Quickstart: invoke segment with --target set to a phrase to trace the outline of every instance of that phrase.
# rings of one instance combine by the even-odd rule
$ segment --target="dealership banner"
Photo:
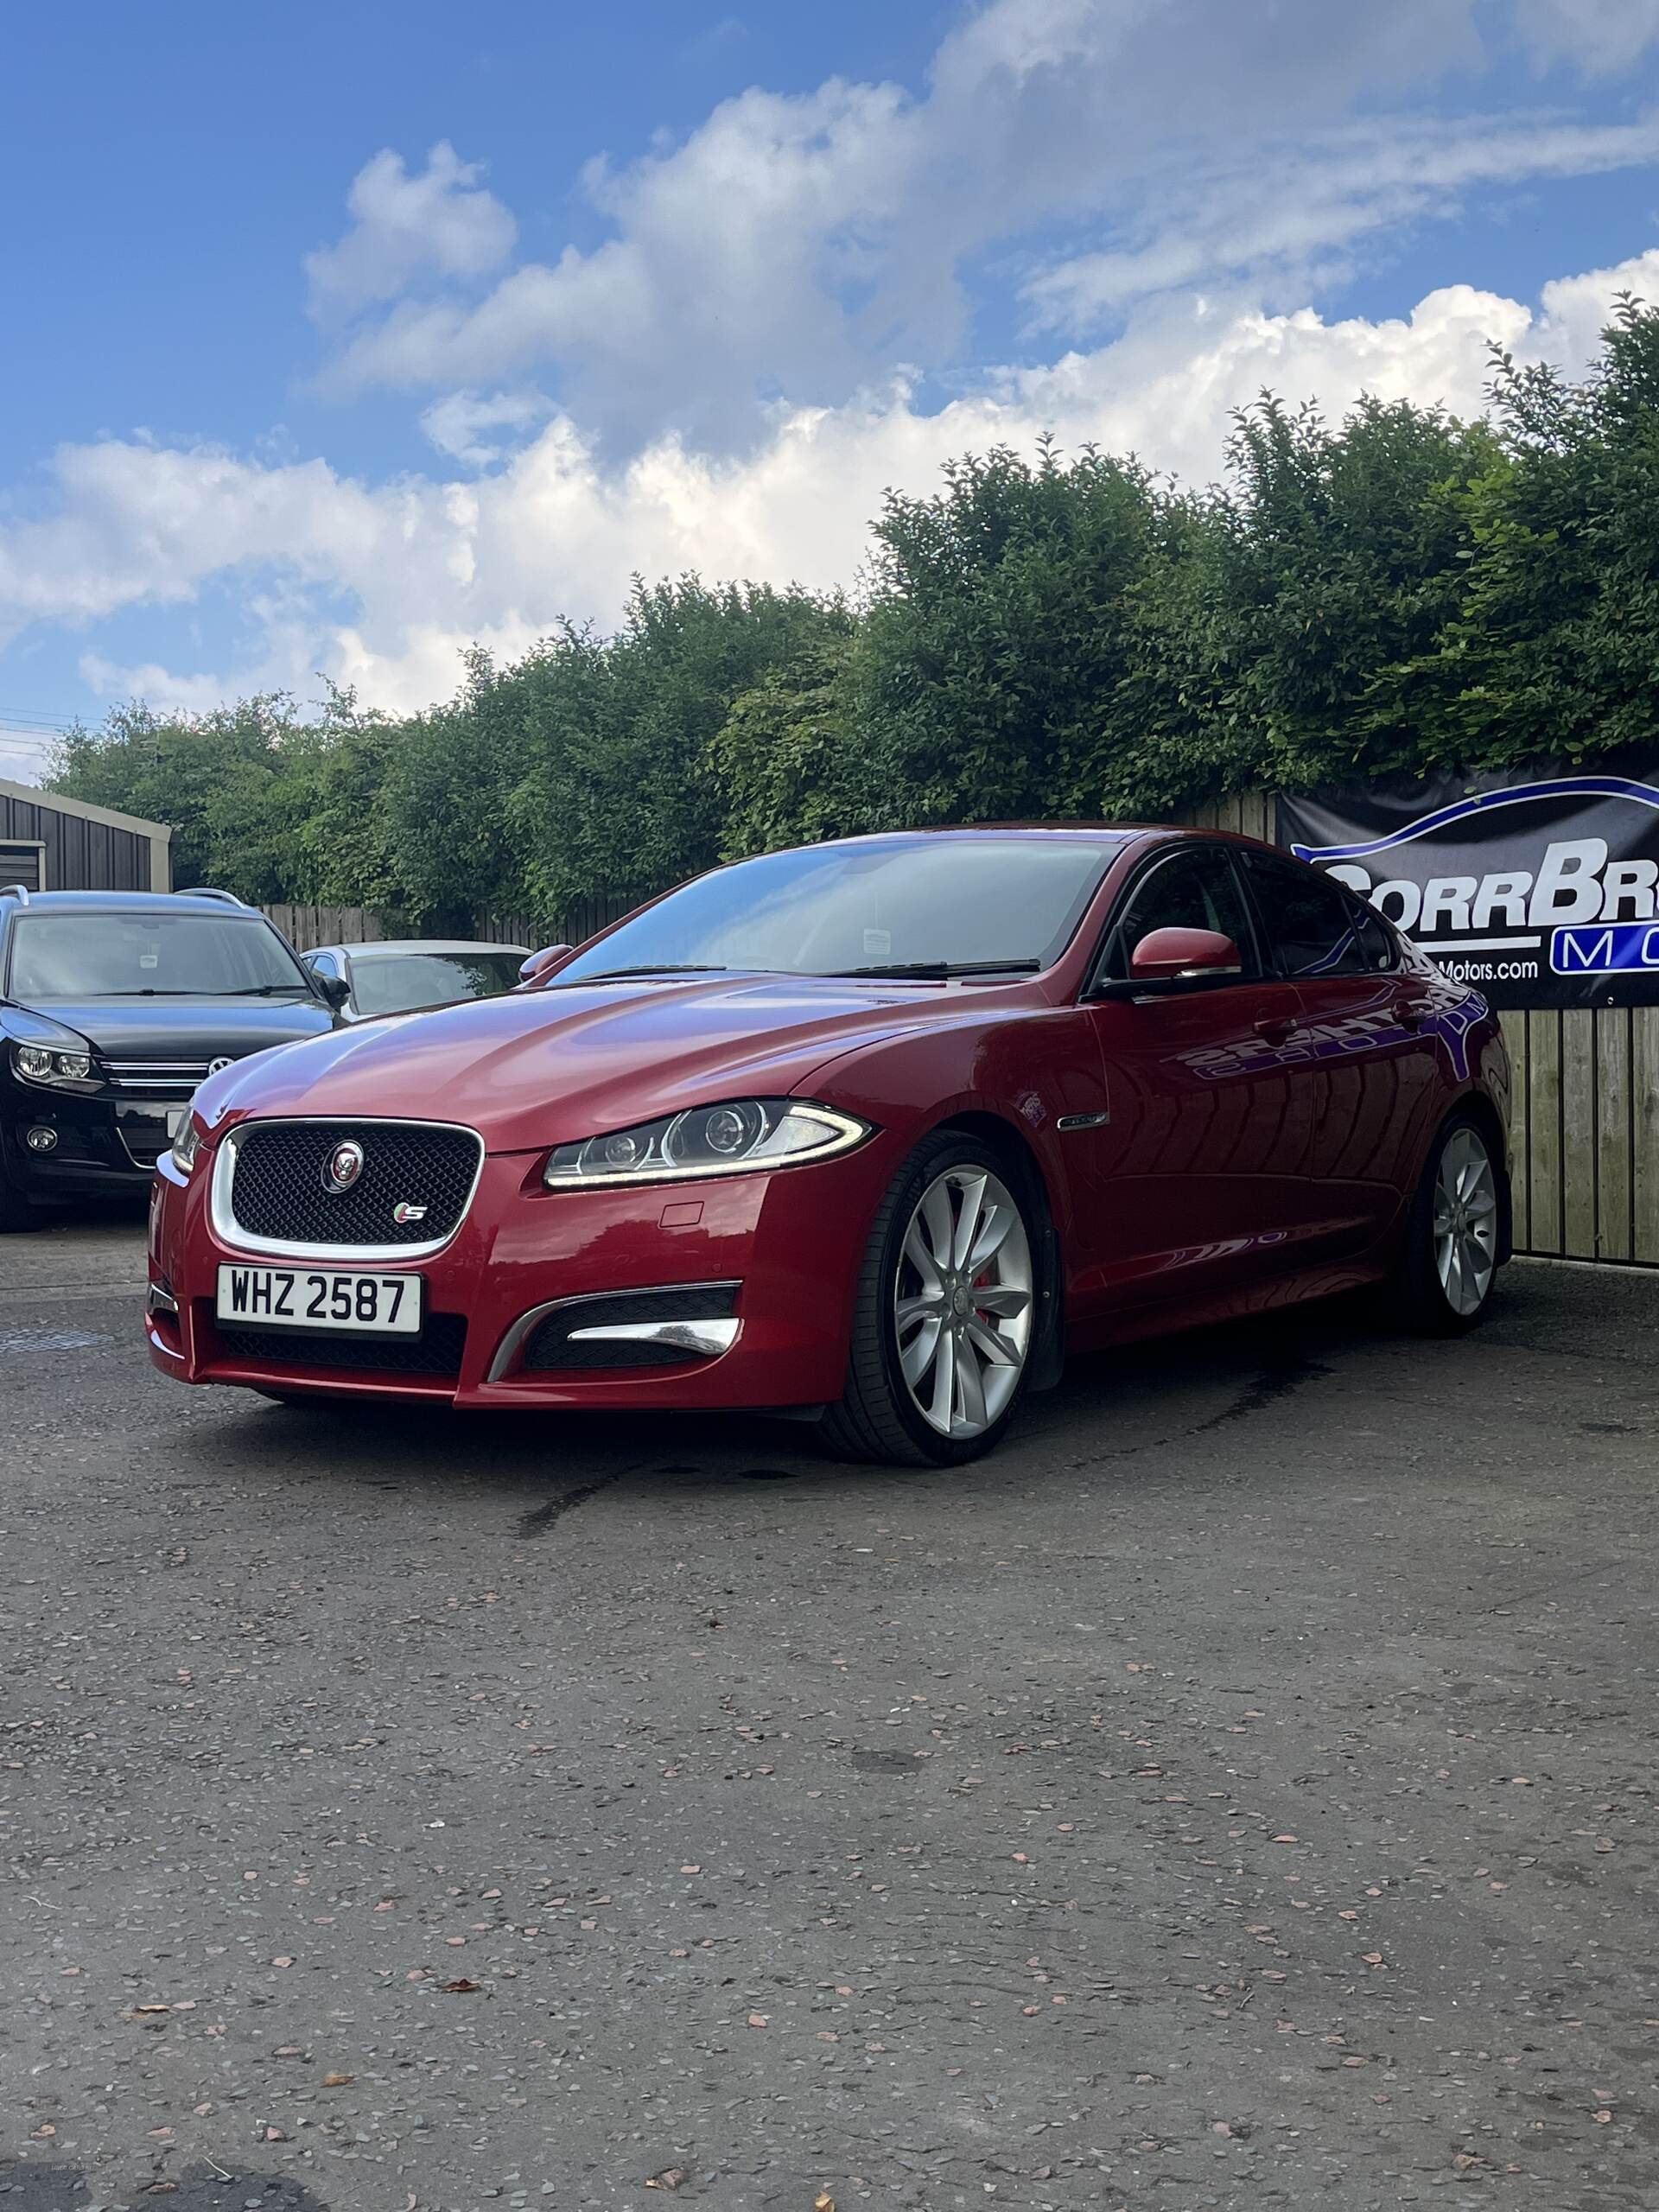
[[[1497,1007],[1582,1007],[1659,1002],[1659,754],[1465,777],[1395,779],[1278,801],[1278,842],[1358,890],[1452,975],[1476,986]]]

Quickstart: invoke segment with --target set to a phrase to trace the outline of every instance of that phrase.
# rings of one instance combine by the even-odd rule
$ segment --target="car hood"
[[[212,1077],[199,1096],[199,1109],[212,1128],[249,1115],[424,1118],[462,1122],[480,1130],[491,1151],[531,1151],[730,1096],[790,1094],[832,1058],[902,1029],[984,1018],[988,991],[853,984],[836,979],[721,977],[686,982],[575,985],[361,1022],[261,1065]]]
[[[44,1002],[37,1008],[8,1007],[6,1027],[19,1035],[40,1024],[69,1030],[89,1042],[107,1059],[207,1060],[222,1056],[236,1059],[270,1046],[315,1037],[332,1029],[332,1014],[314,1001],[196,998],[182,996],[150,1000],[95,999],[82,1002]]]

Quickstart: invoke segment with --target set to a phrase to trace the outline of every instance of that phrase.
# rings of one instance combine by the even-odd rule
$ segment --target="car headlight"
[[[22,1078],[37,1083],[69,1082],[85,1083],[91,1078],[93,1063],[86,1052],[52,1048],[31,1044],[18,1044],[13,1047],[14,1069]]]
[[[193,1117],[188,1117],[171,1147],[171,1158],[175,1167],[182,1173],[188,1175],[202,1147],[202,1135]]]
[[[567,1188],[600,1184],[702,1179],[716,1175],[763,1171],[823,1159],[852,1149],[871,1134],[870,1124],[821,1105],[776,1098],[722,1102],[555,1148],[543,1173],[547,1188]]]

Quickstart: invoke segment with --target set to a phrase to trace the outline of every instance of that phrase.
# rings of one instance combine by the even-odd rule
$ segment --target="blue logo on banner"
[[[1552,969],[1561,975],[1610,974],[1622,972],[1659,972],[1659,923],[1640,923],[1588,925],[1558,928],[1553,932],[1550,955]]]
[[[1411,842],[1472,816],[1523,803],[1573,797],[1624,798],[1659,810],[1659,787],[1623,776],[1580,774],[1506,787],[1470,796],[1421,817],[1395,830],[1360,842],[1322,847],[1293,843],[1289,849],[1299,858],[1312,863],[1364,858]]]

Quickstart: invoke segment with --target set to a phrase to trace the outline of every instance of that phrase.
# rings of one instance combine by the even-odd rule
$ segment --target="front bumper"
[[[169,1144],[168,1113],[187,1109],[190,1093],[182,1089],[175,1098],[135,1102],[7,1082],[0,1091],[0,1160],[11,1186],[40,1199],[143,1194],[149,1186],[155,1162]],[[30,1131],[49,1131],[51,1149],[37,1152],[28,1141]]]
[[[501,1408],[785,1408],[835,1401],[843,1390],[854,1294],[871,1221],[896,1166],[898,1145],[881,1135],[842,1159],[772,1172],[607,1192],[545,1191],[538,1179],[543,1154],[488,1155],[469,1211],[448,1246],[406,1268],[424,1279],[429,1331],[459,1347],[454,1366],[443,1373],[378,1370],[359,1339],[348,1358],[321,1338],[226,1338],[214,1317],[218,1268],[222,1262],[261,1262],[216,1233],[209,1216],[210,1155],[204,1151],[187,1179],[167,1155],[157,1170],[150,1224],[150,1280],[178,1310],[149,1310],[145,1324],[154,1363],[182,1381]],[[530,1370],[522,1358],[534,1335],[524,1317],[573,1301],[690,1285],[736,1286],[724,1313],[738,1324],[723,1346],[665,1345],[662,1364],[604,1365],[612,1351],[595,1351],[595,1366]],[[316,1267],[352,1268],[349,1255],[317,1249]]]

